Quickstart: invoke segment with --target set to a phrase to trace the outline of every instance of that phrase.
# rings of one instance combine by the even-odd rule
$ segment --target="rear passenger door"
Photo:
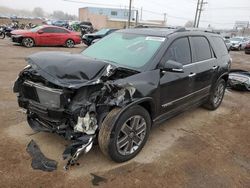
[[[202,98],[208,94],[209,94],[210,89],[214,79],[216,78],[216,74],[214,74],[218,71],[218,67],[217,62],[212,49],[208,40],[205,36],[191,36],[190,39],[193,61],[192,65],[196,67],[197,70],[196,75],[194,81],[194,91],[196,98]]]
[[[197,73],[196,67],[192,65],[192,60],[189,40],[188,37],[184,37],[175,39],[167,50],[161,62],[162,63],[166,63],[169,59],[183,64],[183,73],[179,72],[165,72],[163,76],[161,77],[160,82],[160,92],[161,112],[163,113],[177,110],[177,111],[182,109],[184,104],[186,104],[192,101],[193,83],[196,76],[196,71]]]

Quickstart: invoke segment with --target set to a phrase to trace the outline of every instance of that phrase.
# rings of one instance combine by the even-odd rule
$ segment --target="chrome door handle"
[[[189,77],[192,77],[196,75],[196,73],[191,73],[190,72]]]
[[[212,69],[214,70],[218,68],[218,66],[213,66]]]

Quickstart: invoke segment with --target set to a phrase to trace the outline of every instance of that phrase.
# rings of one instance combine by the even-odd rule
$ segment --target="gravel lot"
[[[152,129],[148,142],[142,151],[135,159],[122,164],[118,164],[108,160],[102,154],[97,145],[86,155],[81,157],[79,161],[80,165],[73,167],[68,171],[63,171],[64,162],[61,155],[67,142],[57,135],[42,133],[31,135],[32,131],[27,124],[25,118],[17,106],[16,97],[12,92],[12,85],[19,72],[26,65],[24,57],[39,51],[69,51],[77,54],[85,48],[81,44],[73,49],[47,47],[37,47],[30,49],[12,44],[8,39],[0,40],[0,118],[1,122],[0,141],[0,187],[94,187],[91,172],[106,179],[100,183],[98,187],[193,187],[250,187],[250,93],[239,92],[227,90],[221,107],[215,111],[208,111],[202,108],[192,110],[178,116],[157,127]],[[50,158],[58,161],[58,169],[53,172],[45,172],[31,169],[31,158],[26,151],[26,147],[31,138],[36,141],[45,155]],[[250,55],[246,55],[242,52],[230,52],[233,59],[233,68],[242,68],[250,71]]]

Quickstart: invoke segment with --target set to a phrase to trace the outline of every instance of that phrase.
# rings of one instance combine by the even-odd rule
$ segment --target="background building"
[[[79,20],[82,21],[90,21],[93,25],[95,29],[99,29],[107,27],[110,28],[124,28],[127,26],[129,11],[128,9],[111,8],[91,7],[86,7],[82,8],[79,8]],[[137,24],[153,25],[157,25],[161,26],[165,24],[165,22],[160,20],[148,21],[144,21],[138,20],[139,16],[137,10],[132,10],[131,15],[131,26],[135,26]]]

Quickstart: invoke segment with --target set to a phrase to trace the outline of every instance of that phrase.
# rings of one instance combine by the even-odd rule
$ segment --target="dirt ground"
[[[40,133],[31,136],[32,131],[28,126],[25,119],[25,115],[21,113],[17,105],[16,96],[12,92],[12,85],[19,72],[26,65],[25,56],[40,51],[69,51],[75,53],[81,52],[84,46],[78,46],[73,49],[46,47],[37,47],[30,49],[13,45],[8,39],[0,40],[0,140],[0,187],[94,187],[91,173],[102,177],[105,180],[99,183],[99,187],[193,187],[214,187],[250,187],[250,93],[239,92],[227,90],[221,107],[215,111],[208,111],[202,108],[195,109],[180,115],[168,121],[164,124],[153,128],[148,141],[143,149],[137,157],[130,161],[122,164],[115,163],[105,158],[96,145],[87,155],[81,157],[79,161],[80,165],[72,167],[69,171],[63,171],[64,162],[61,155],[67,142],[62,138],[54,134]],[[58,161],[58,170],[51,172],[45,172],[31,169],[31,158],[25,149],[31,138],[37,142],[45,156]],[[246,55],[242,52],[230,52],[233,59],[233,68],[242,68],[250,71],[250,55]]]

